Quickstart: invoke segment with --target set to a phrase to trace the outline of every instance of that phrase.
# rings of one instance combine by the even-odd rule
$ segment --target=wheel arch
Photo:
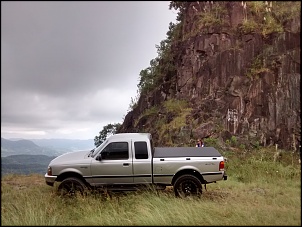
[[[179,171],[173,176],[171,184],[174,185],[174,184],[176,180],[177,179],[181,176],[187,174],[193,175],[194,176],[198,178],[202,184],[205,184],[206,182],[201,174],[197,171],[193,169],[184,169]]]
[[[85,179],[82,175],[76,172],[69,171],[67,172],[62,173],[57,177],[56,181],[58,182],[62,182],[65,179],[71,177],[79,178],[81,180],[87,185],[89,185]]]

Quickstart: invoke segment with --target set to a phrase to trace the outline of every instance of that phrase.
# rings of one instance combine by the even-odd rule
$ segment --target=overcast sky
[[[1,1],[1,137],[7,139],[14,138],[35,139],[44,138],[93,139],[108,123],[122,123],[127,112],[132,98],[136,97],[140,70],[150,67],[150,61],[157,56],[156,47],[166,36],[170,22],[174,22],[178,13],[174,10],[169,10],[169,1],[114,2],[98,1],[37,1]]]

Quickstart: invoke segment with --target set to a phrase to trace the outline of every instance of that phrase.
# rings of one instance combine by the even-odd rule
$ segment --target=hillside
[[[36,174],[45,174],[47,170],[48,164],[49,164],[51,160],[55,158],[55,156],[37,155],[13,155],[5,157],[1,157],[1,175],[10,174],[14,173],[15,174],[24,174],[22,175],[35,173]]]
[[[249,149],[260,147],[277,146],[282,149],[298,151],[301,140],[300,63],[300,36],[301,2],[287,2],[283,1],[265,2],[251,1],[247,2],[225,1],[183,2],[171,1],[170,9],[178,10],[177,23],[170,23],[166,39],[157,46],[158,56],[150,61],[150,66],[140,72],[140,79],[138,84],[139,94],[137,98],[131,105],[132,109],[127,114],[122,125],[118,132],[152,132],[155,146],[193,146],[197,138],[202,138],[208,143],[214,144],[222,149],[226,148],[232,141],[242,148]]]
[[[2,138],[1,139],[1,157],[4,157],[12,155],[18,155],[22,154],[33,155],[38,155],[57,156],[63,154],[57,150],[49,148],[39,146],[32,141],[28,140],[21,139],[17,141],[13,141]]]
[[[41,174],[45,174],[48,165],[51,160],[56,157],[60,155],[68,152],[72,152],[78,150],[90,150],[94,147],[93,140],[82,140],[60,139],[40,139],[26,140],[22,139],[14,140],[8,140],[1,137],[1,175],[11,173],[24,174],[37,173]]]

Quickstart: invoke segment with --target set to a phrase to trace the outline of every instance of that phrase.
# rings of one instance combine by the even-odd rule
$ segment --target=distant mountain
[[[32,173],[45,174],[47,170],[48,164],[49,164],[51,160],[55,158],[55,156],[37,155],[12,155],[5,157],[1,157],[1,175],[12,173],[19,174],[30,174]]]
[[[47,167],[50,161],[56,157],[67,152],[72,152],[78,150],[90,150],[94,148],[94,140],[82,140],[60,139],[39,139],[27,140],[23,139],[15,140],[10,140],[1,138],[1,174],[14,173],[19,174],[23,174],[38,173],[45,174],[47,170]]]
[[[59,151],[54,149],[39,146],[33,142],[29,140],[24,140],[22,139],[17,141],[13,141],[2,138],[1,139],[1,157],[4,157],[12,155],[18,155],[22,154],[33,155],[38,155],[57,156],[63,153]]]
[[[31,141],[32,141],[39,146],[45,147],[57,150],[64,153],[67,152],[81,150],[90,150],[94,148],[95,147],[93,139],[82,140],[76,139],[31,139]]]
[[[19,139],[7,139],[1,138],[1,157],[5,157],[11,155],[27,154],[32,155],[39,155],[56,156],[60,155],[64,153],[71,152],[79,150],[90,150],[95,147],[93,139],[83,140],[61,139],[33,139],[29,140]]]

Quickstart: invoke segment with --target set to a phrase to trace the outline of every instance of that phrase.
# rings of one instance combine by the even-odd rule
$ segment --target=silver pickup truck
[[[173,186],[174,191],[176,196],[184,197],[190,195],[200,195],[202,192],[202,184],[207,184],[222,180],[227,180],[227,177],[224,164],[225,162],[224,158],[215,148],[211,147],[153,147],[151,134],[147,133],[121,133],[110,136],[98,147],[90,151],[80,151],[67,153],[57,157],[50,162],[45,178],[47,185],[53,186],[55,182],[59,182],[58,191],[65,194],[70,194],[80,191],[82,194],[86,189],[99,188],[106,188],[106,190],[131,190],[152,185],[159,189],[164,189],[168,186]]]

